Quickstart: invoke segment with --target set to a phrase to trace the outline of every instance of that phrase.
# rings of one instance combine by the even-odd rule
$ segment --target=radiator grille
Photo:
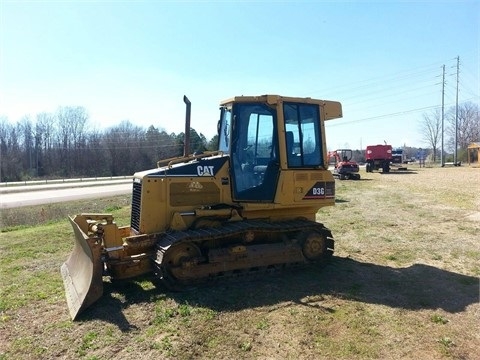
[[[141,203],[141,199],[142,185],[141,183],[134,182],[133,185],[132,197],[131,214],[131,228],[139,232],[140,224]]]

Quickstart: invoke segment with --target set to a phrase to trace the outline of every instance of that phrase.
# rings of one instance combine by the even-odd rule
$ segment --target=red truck
[[[372,172],[376,170],[382,169],[382,173],[388,173],[390,170],[390,165],[392,161],[392,145],[369,145],[366,149],[365,155],[366,159],[366,172]]]

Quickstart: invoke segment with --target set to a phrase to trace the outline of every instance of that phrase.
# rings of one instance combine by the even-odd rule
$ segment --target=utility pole
[[[456,103],[455,122],[455,145],[454,162],[454,166],[457,166],[457,161],[458,161],[457,157],[458,145],[458,98],[459,78],[459,56],[457,56],[457,77],[456,96]]]
[[[444,106],[445,86],[445,65],[442,66],[443,70],[442,90],[442,102],[441,119],[442,123],[441,128],[441,166],[443,167],[445,166],[444,159]]]

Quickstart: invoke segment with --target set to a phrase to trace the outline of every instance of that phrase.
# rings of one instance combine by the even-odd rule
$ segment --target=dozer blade
[[[103,283],[102,279],[103,269],[103,263],[101,257],[102,248],[101,239],[95,237],[89,238],[74,220],[75,219],[69,218],[75,234],[75,243],[74,248],[68,259],[61,267],[61,272],[65,288],[66,297],[71,318],[75,320],[78,315],[101,297],[103,293]]]

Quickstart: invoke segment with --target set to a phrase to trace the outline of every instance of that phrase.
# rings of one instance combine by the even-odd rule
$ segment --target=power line
[[[381,76],[374,78],[366,79],[355,82],[350,82],[346,84],[329,87],[325,90],[329,92],[334,92],[338,90],[346,89],[350,92],[354,90],[362,90],[365,88],[372,89],[374,85],[381,84],[381,85],[390,83],[393,81],[408,80],[417,77],[421,76],[425,76],[428,72],[433,73],[438,71],[438,66],[436,62],[435,66],[429,65],[421,67],[417,67],[412,70],[408,70],[385,76]],[[320,92],[325,93],[325,91],[314,90],[316,91],[310,91],[306,94],[309,96]],[[424,70],[419,70],[420,69],[426,69]]]
[[[430,106],[418,108],[401,111],[373,116],[359,119],[343,121],[340,119],[334,121],[326,122],[326,127],[332,127],[346,125],[353,123],[375,120],[387,117],[391,117],[400,116],[406,114],[429,110],[432,109],[437,109],[441,108],[441,105],[432,105]],[[456,103],[452,102],[444,105],[454,107]],[[458,104],[464,104],[473,99],[468,99]]]
[[[338,120],[334,122],[328,122],[327,121],[326,126],[332,127],[349,124],[373,120],[381,119],[381,118],[398,116],[416,112],[421,111],[438,108],[438,104],[433,106],[429,106],[415,109],[408,110],[392,113],[384,114],[370,117],[353,120],[345,121],[341,122],[341,120]]]

